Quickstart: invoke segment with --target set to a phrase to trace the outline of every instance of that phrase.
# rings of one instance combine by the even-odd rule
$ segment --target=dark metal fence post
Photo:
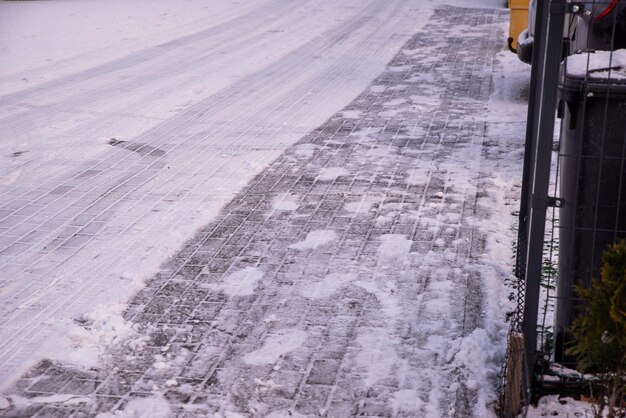
[[[533,125],[529,130],[530,135],[527,139],[531,148],[531,164],[529,168],[528,186],[530,193],[527,197],[528,202],[526,263],[525,270],[526,287],[522,330],[524,335],[525,362],[527,387],[531,387],[534,366],[537,360],[537,319],[542,267],[546,216],[548,205],[548,196],[552,148],[557,100],[558,81],[560,66],[564,25],[564,16],[568,3],[545,0],[539,0],[537,8],[537,25],[536,32],[539,42],[533,52],[533,72],[536,72],[536,99],[529,120],[533,120]]]

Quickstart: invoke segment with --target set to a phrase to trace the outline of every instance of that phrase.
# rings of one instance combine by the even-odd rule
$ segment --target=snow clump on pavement
[[[297,250],[301,250],[314,249],[320,246],[328,243],[337,239],[337,235],[335,231],[331,230],[316,230],[308,233],[304,241],[292,245],[289,247]]]
[[[72,324],[62,343],[57,350],[50,352],[48,357],[52,360],[62,361],[86,368],[97,366],[100,356],[108,348],[124,342],[130,346],[143,344],[141,339],[136,340],[132,339],[136,334],[136,328],[133,323],[125,320],[121,315],[125,305],[119,304],[114,305],[99,305],[92,311],[84,315]]]
[[[171,414],[171,409],[169,403],[161,396],[153,396],[146,398],[136,398],[130,401],[123,410],[112,413],[102,413],[97,415],[96,418],[168,418]]]
[[[340,176],[348,175],[349,173],[345,168],[339,167],[328,167],[321,170],[320,169],[320,173],[317,178],[318,181],[332,181],[336,180]]]
[[[262,347],[254,351],[247,354],[244,358],[245,362],[252,365],[261,365],[274,363],[276,361],[283,355],[300,347],[306,339],[307,333],[301,330],[283,330],[274,335],[269,336],[265,341]]]

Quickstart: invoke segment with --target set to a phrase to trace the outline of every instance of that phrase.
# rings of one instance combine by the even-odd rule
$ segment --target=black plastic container
[[[562,79],[559,91],[560,99],[559,116],[563,118],[560,148],[560,186],[563,202],[559,214],[559,248],[556,315],[556,360],[568,363],[564,357],[563,345],[568,339],[567,330],[582,308],[577,300],[575,286],[589,287],[593,278],[600,278],[602,254],[612,244],[626,237],[626,80],[594,79],[566,74]]]

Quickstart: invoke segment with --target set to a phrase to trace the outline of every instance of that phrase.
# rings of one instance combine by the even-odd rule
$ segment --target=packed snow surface
[[[603,51],[587,52],[571,56],[567,58],[566,63],[567,72],[569,76],[585,77],[594,80],[626,80],[626,49],[612,51]]]

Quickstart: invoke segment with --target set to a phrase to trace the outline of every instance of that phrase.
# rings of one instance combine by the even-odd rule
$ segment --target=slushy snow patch
[[[271,364],[278,360],[281,356],[300,347],[306,339],[307,333],[301,330],[282,330],[275,334],[268,337],[261,348],[249,353],[244,357],[244,361],[248,364],[257,365]]]
[[[304,241],[292,245],[289,247],[298,250],[314,249],[320,246],[328,243],[337,239],[337,235],[335,231],[331,230],[316,230],[308,233]]]

